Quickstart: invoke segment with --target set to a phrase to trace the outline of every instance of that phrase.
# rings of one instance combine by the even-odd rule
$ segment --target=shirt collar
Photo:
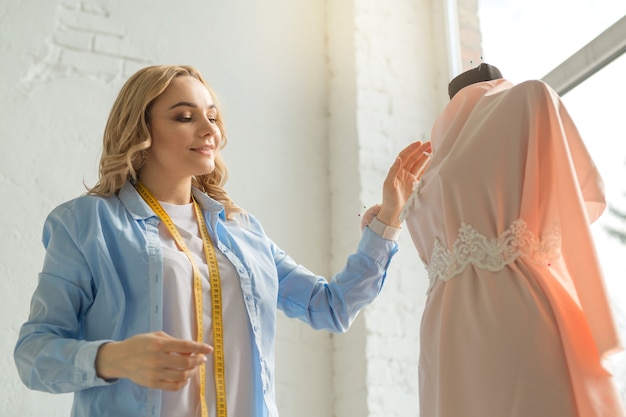
[[[123,205],[135,220],[144,220],[148,218],[157,216],[139,194],[131,183],[128,180],[119,191],[118,196]],[[192,193],[204,211],[213,212],[217,212],[222,219],[225,220],[225,211],[223,205],[210,197],[205,193],[194,187],[192,187]]]

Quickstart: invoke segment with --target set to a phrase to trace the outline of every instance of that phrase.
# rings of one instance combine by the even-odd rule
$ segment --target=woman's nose
[[[210,119],[209,118],[205,118],[203,125],[201,129],[202,136],[212,135],[216,133],[219,129],[216,123]]]

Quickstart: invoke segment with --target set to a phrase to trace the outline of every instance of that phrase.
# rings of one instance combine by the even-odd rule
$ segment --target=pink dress
[[[541,81],[530,81],[516,85],[501,79],[469,85],[456,94],[434,123],[432,134],[433,159],[404,210],[407,227],[431,280],[421,327],[420,373],[420,417],[623,417],[625,413],[610,374],[600,364],[605,354],[620,348],[589,226],[605,210],[603,183],[574,125],[557,94]]]

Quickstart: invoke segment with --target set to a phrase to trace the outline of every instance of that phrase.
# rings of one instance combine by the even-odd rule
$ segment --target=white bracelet
[[[379,220],[375,216],[368,226],[370,229],[385,239],[394,241],[398,239],[402,228],[397,228],[387,225]]]

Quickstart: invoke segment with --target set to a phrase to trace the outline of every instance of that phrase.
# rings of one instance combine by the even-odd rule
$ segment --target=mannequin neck
[[[489,64],[481,63],[480,65],[464,72],[457,76],[449,82],[448,90],[450,99],[452,99],[455,94],[463,88],[469,85],[485,81],[504,78],[498,68]]]

